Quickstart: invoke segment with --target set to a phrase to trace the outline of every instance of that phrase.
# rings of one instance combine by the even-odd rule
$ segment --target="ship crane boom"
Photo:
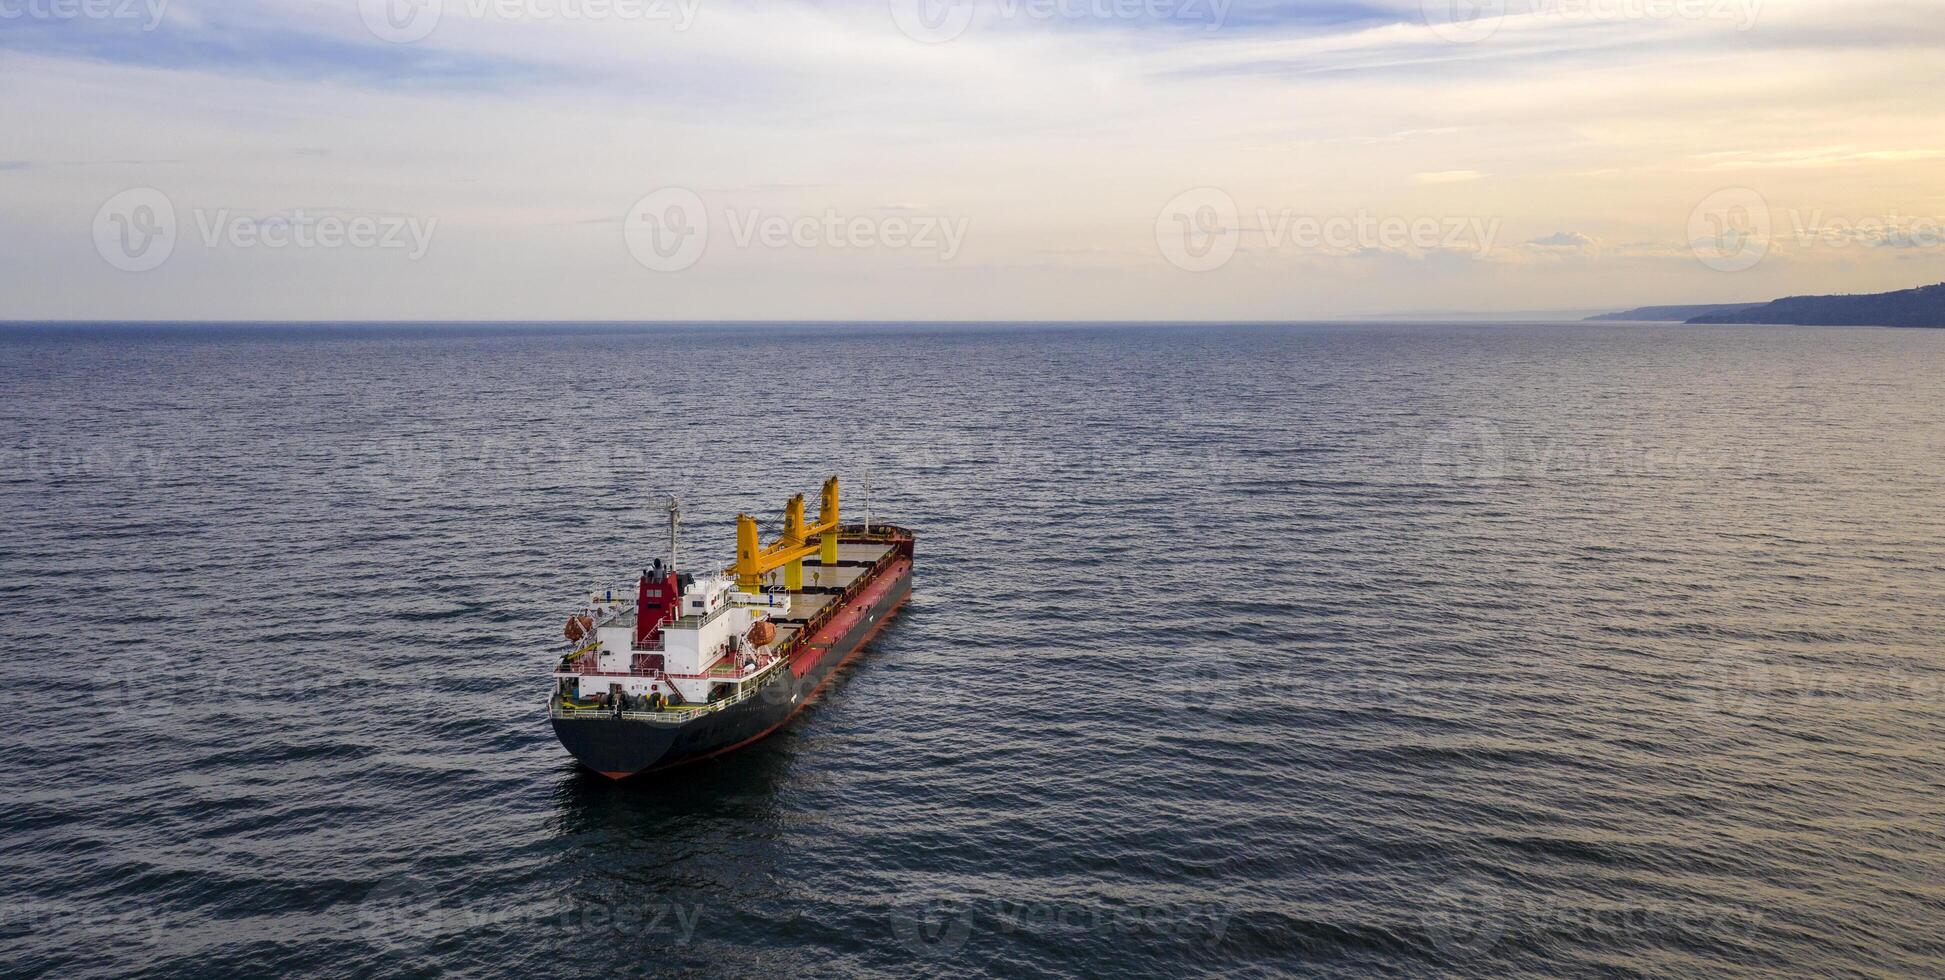
[[[802,564],[804,559],[816,554],[823,565],[835,565],[837,558],[837,530],[839,523],[839,482],[835,475],[823,483],[818,521],[814,524],[806,524],[804,495],[798,494],[786,503],[783,529],[779,538],[768,546],[762,545],[756,519],[744,513],[738,516],[736,564],[729,570],[735,575],[739,589],[752,593],[760,592],[764,575],[780,568],[786,570],[786,588],[794,591],[802,589]]]

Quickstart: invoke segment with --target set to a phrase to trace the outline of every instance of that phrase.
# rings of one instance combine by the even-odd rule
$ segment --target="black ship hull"
[[[604,713],[551,719],[558,739],[580,763],[615,780],[701,760],[755,742],[779,728],[805,707],[843,664],[854,656],[909,596],[910,564],[903,564],[886,572],[885,588],[869,588],[857,600],[868,611],[846,627],[812,639],[818,641],[790,665],[773,671],[750,696],[728,707],[709,711],[692,720],[673,723],[613,717]]]

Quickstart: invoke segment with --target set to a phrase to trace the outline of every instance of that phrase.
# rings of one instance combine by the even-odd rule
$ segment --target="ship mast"
[[[672,574],[677,570],[678,539],[680,515],[680,507],[678,498],[671,494],[668,498],[666,506],[669,521],[670,551],[669,567]]]

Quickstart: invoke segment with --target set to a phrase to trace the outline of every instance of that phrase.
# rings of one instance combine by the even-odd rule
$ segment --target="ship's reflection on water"
[[[780,784],[788,780],[792,755],[784,743],[791,736],[783,732],[731,755],[617,781],[568,760],[561,764],[563,774],[554,796],[562,818],[561,833],[568,835],[602,829],[616,829],[629,824],[656,830],[664,821],[689,826],[711,824],[719,833],[724,820],[749,824],[757,819],[745,805],[758,800],[772,805]]]
[[[619,782],[572,763],[563,763],[553,794],[555,837],[545,876],[573,882],[562,927],[591,936],[604,951],[631,950],[636,957],[669,969],[730,973],[803,967],[800,955],[723,941],[730,937],[790,932],[803,909],[828,893],[829,883],[803,881],[804,854],[832,836],[860,830],[824,813],[811,800],[832,790],[832,781],[806,757],[845,737],[784,731],[729,755]],[[726,953],[739,962],[726,968],[721,960]]]
[[[791,799],[816,791],[828,792],[834,782],[808,757],[859,737],[841,734],[812,734],[787,729],[726,756],[617,781],[569,761],[562,763],[554,794],[558,836],[602,835],[601,843],[625,853],[636,838],[666,852],[669,846],[687,841],[717,842],[733,838],[784,837],[798,832],[837,829],[843,821],[810,805],[792,806]]]

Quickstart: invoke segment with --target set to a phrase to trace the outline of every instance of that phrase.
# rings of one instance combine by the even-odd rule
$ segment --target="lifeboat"
[[[777,628],[774,623],[767,620],[761,620],[752,624],[747,634],[747,640],[752,646],[761,647],[766,646],[775,641],[777,634]]]
[[[570,617],[564,629],[564,637],[571,642],[578,642],[585,637],[591,636],[593,630],[594,622],[591,616],[583,615]]]

